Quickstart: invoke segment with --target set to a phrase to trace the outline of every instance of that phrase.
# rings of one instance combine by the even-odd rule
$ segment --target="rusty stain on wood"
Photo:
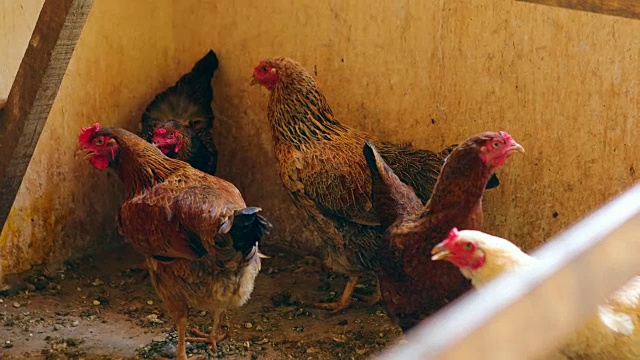
[[[636,0],[518,0],[516,1],[526,2],[559,7],[596,13],[624,17],[629,18],[640,19],[640,3]]]
[[[93,4],[93,0],[46,0],[40,14],[24,57],[4,108],[0,124],[0,230],[4,225],[50,110],[87,17]]]

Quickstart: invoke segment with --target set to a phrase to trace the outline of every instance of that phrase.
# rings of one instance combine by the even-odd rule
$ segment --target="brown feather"
[[[348,274],[354,274],[376,269],[378,249],[384,230],[372,206],[371,195],[371,176],[362,152],[366,138],[375,144],[381,156],[402,181],[414,188],[423,202],[428,199],[445,157],[427,150],[414,149],[406,145],[399,145],[383,142],[370,135],[351,128],[339,122],[310,74],[296,62],[286,58],[274,58],[262,62],[277,70],[279,80],[271,90],[268,109],[268,117],[272,130],[275,153],[278,161],[281,180],[295,203],[314,223],[322,238],[321,254],[328,266],[337,271]]]
[[[191,71],[183,76],[172,86],[157,95],[147,107],[142,115],[140,136],[151,142],[155,129],[164,128],[171,131],[176,130],[181,133],[184,142],[182,148],[175,154],[169,154],[174,158],[185,161],[198,169],[213,175],[217,168],[217,149],[213,140],[212,135],[214,116],[211,104],[213,97],[213,90],[211,86],[211,79],[218,66],[218,60],[216,54],[211,50],[195,64]]]
[[[398,218],[419,212],[418,211],[424,206],[411,187],[401,182],[396,175],[381,157],[374,145],[367,141],[363,150],[364,156],[371,172],[372,184],[372,200],[379,219],[384,227],[387,228],[393,224]]]
[[[450,263],[430,261],[431,248],[444,239],[453,227],[464,229],[480,229],[482,225],[482,199],[486,185],[494,170],[483,162],[479,155],[479,147],[499,133],[484,133],[472,137],[459,146],[451,153],[443,167],[430,199],[423,208],[415,211],[415,198],[408,196],[397,196],[396,194],[410,190],[406,185],[393,181],[386,181],[384,187],[374,186],[375,197],[380,199],[373,203],[377,206],[405,209],[410,207],[414,210],[399,212],[399,216],[395,223],[389,227],[382,242],[380,266],[380,279],[381,291],[386,311],[406,332],[422,320],[446,305],[470,289],[471,283]],[[377,209],[382,213],[386,209]]]
[[[127,196],[116,216],[119,231],[134,248],[146,257],[153,284],[175,321],[185,318],[189,307],[199,308],[217,314],[227,309],[243,305],[249,299],[260,265],[259,243],[270,227],[269,223],[258,214],[259,208],[247,208],[241,194],[233,184],[195,169],[185,162],[166,157],[154,146],[126,130],[115,128],[103,128],[94,133],[92,137],[105,136],[116,142],[118,148],[109,166],[114,168],[125,185]],[[219,231],[223,223],[225,231]]]

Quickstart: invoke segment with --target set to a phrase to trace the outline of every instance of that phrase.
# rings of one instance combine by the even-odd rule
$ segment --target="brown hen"
[[[175,84],[156,96],[154,100],[148,105],[143,114],[141,124],[140,136],[159,147],[162,152],[169,157],[185,161],[195,168],[208,173],[214,175],[217,169],[217,149],[212,137],[212,132],[214,117],[212,106],[213,91],[211,84],[211,80],[219,64],[217,55],[210,49],[207,54],[195,64],[191,71],[180,78]]]
[[[497,167],[502,166],[507,157],[514,151],[524,151],[523,147],[518,144],[505,132],[487,132],[472,137],[454,149],[443,166],[430,199],[424,206],[411,187],[401,182],[372,143],[367,142],[363,151],[371,172],[373,205],[382,223],[388,227],[380,250],[380,283],[383,302],[387,312],[405,332],[468,290],[472,286],[453,265],[430,261],[431,247],[446,237],[452,227],[468,229],[480,229],[483,222],[482,199],[487,182]]]
[[[327,266],[333,270],[350,276],[341,298],[334,303],[320,305],[336,311],[349,306],[359,276],[376,268],[383,229],[371,205],[371,178],[361,151],[366,139],[373,139],[382,156],[403,181],[411,185],[423,200],[428,199],[447,152],[440,153],[379,141],[370,135],[346,126],[337,120],[325,98],[318,88],[314,79],[301,65],[290,59],[281,57],[262,61],[254,70],[252,83],[259,83],[270,91],[268,117],[272,130],[275,154],[277,158],[281,180],[296,205],[312,220],[321,237],[320,255]],[[369,301],[380,299],[378,290]],[[491,185],[497,187],[497,177]]]
[[[223,335],[220,331],[221,316],[225,310],[243,305],[252,293],[255,279],[260,269],[260,254],[257,248],[271,224],[258,213],[261,209],[247,207],[239,191],[233,184],[195,169],[185,162],[166,157],[154,146],[128,131],[117,128],[100,128],[98,123],[82,130],[79,139],[80,150],[84,151],[92,166],[99,169],[112,167],[126,187],[126,198],[116,215],[119,231],[136,250],[145,256],[153,285],[177,325],[178,335],[177,359],[186,360],[185,337],[187,316],[189,307],[206,310],[213,314],[213,328],[211,334],[203,338],[191,338],[186,341],[210,342],[214,350]]]

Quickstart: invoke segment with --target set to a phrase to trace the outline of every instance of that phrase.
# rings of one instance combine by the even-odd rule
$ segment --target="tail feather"
[[[497,187],[501,184],[500,183],[499,179],[495,173],[494,172],[488,181],[486,186],[485,189],[492,189]]]
[[[191,71],[183,76],[176,84],[176,90],[183,93],[195,101],[200,104],[210,104],[212,97],[212,92],[210,83],[214,73],[218,69],[219,63],[217,56],[213,50],[209,50],[209,52],[194,65]]]
[[[205,56],[198,61],[194,66],[191,73],[203,73],[207,77],[211,78],[214,72],[218,69],[219,65],[219,61],[215,52],[210,49]]]
[[[228,231],[233,240],[234,246],[236,249],[242,252],[244,256],[250,255],[253,251],[257,251],[257,246],[262,243],[262,239],[270,232],[272,225],[266,218],[259,214],[262,208],[254,207],[247,207],[247,208],[236,210],[234,214],[231,227]]]
[[[363,150],[363,154],[371,173],[372,187],[372,202],[381,223],[385,228],[391,225],[400,216],[416,211],[422,207],[422,203],[411,187],[403,183],[381,157],[376,148],[371,142],[366,140]]]
[[[210,49],[209,52],[195,64],[190,72],[184,75],[172,86],[157,95],[144,111],[141,122],[142,128],[140,135],[150,142],[155,129],[169,121],[177,121],[183,126],[190,126],[192,120],[203,119],[205,123],[200,126],[204,129],[209,129],[213,124],[214,115],[211,105],[213,97],[213,90],[211,86],[211,79],[219,64],[217,55]]]

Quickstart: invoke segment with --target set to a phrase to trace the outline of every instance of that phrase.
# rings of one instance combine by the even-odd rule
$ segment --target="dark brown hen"
[[[148,105],[142,116],[140,136],[159,147],[162,152],[169,157],[185,161],[197,169],[214,175],[217,168],[217,149],[212,137],[212,132],[214,117],[212,106],[213,91],[211,85],[211,79],[219,64],[216,54],[211,50],[195,64],[191,71],[180,78],[175,84],[156,96],[154,100]]]
[[[125,185],[126,199],[116,215],[119,231],[132,246],[145,257],[153,285],[177,325],[178,333],[178,359],[186,360],[185,341],[187,313],[190,307],[206,310],[213,314],[213,327],[210,335],[199,334],[203,338],[188,338],[187,341],[210,342],[214,348],[223,335],[220,331],[220,319],[225,310],[243,305],[250,298],[260,266],[259,244],[272,225],[258,213],[260,208],[247,207],[239,191],[233,184],[195,169],[185,162],[166,157],[154,146],[128,131],[117,128],[100,128],[99,123],[82,130],[78,143],[95,169],[113,168]]]
[[[339,301],[321,306],[338,311],[351,303],[351,297],[359,276],[376,269],[383,228],[371,205],[371,178],[361,151],[366,139],[370,139],[377,146],[382,157],[404,182],[414,188],[421,199],[428,199],[446,155],[377,140],[372,136],[349,127],[339,122],[310,74],[301,65],[290,59],[281,57],[262,61],[254,70],[252,83],[259,83],[270,91],[268,114],[281,179],[296,205],[312,220],[321,236],[320,254],[327,266],[335,271],[348,274],[350,278]],[[380,296],[375,296],[369,300],[375,300]]]
[[[363,151],[371,172],[373,205],[382,223],[388,225],[381,245],[379,277],[383,302],[388,314],[406,331],[468,290],[472,286],[453,265],[430,261],[431,247],[446,237],[451,228],[480,229],[483,222],[482,199],[486,185],[496,168],[503,165],[506,158],[514,151],[525,151],[506,132],[487,132],[472,137],[454,149],[446,160],[429,201],[424,207],[411,187],[403,183],[386,163],[372,143],[367,142]]]

